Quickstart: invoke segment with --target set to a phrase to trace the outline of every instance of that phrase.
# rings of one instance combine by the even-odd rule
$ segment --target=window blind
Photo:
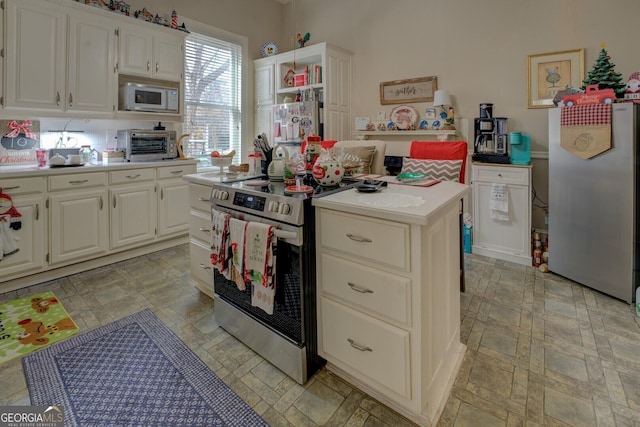
[[[236,150],[235,163],[241,158],[241,96],[242,50],[240,44],[218,39],[200,34],[191,33],[186,40],[185,67],[185,102],[184,131],[190,135],[187,148],[183,146],[186,155],[198,159],[201,167],[208,165],[211,151],[226,153],[232,150]]]

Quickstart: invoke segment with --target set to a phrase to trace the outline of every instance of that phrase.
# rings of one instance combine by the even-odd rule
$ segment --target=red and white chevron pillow
[[[428,175],[431,179],[436,179],[459,182],[460,178],[460,173],[462,165],[462,160],[441,160],[419,159],[406,158],[403,158],[402,173],[422,173]]]

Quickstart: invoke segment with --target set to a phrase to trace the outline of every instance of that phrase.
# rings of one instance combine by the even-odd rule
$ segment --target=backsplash
[[[157,122],[120,120],[78,119],[54,119],[40,118],[40,148],[79,148],[83,145],[89,145],[100,153],[117,145],[116,136],[118,130],[127,129],[151,129],[159,124]],[[168,130],[175,130],[179,133],[181,125],[180,123],[161,123]]]

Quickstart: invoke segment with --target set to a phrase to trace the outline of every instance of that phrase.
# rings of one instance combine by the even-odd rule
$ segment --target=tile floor
[[[640,426],[640,320],[629,305],[553,275],[541,273],[534,269],[476,255],[467,255],[465,260],[467,292],[461,295],[461,339],[468,347],[466,356],[438,426]],[[273,426],[411,426],[408,421],[325,370],[319,372],[304,386],[300,386],[217,326],[212,315],[213,301],[194,289],[188,274],[188,245],[182,246],[1,295],[0,302],[46,290],[53,290],[82,330],[95,328],[148,306],[189,345],[216,373]],[[0,405],[30,404],[20,359],[0,365]]]

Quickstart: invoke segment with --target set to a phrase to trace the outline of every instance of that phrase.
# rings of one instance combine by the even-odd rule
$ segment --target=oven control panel
[[[244,207],[249,209],[261,212],[265,210],[266,201],[266,197],[236,192],[233,201],[233,205],[238,206]]]
[[[303,223],[303,206],[304,200],[263,193],[258,193],[238,191],[238,189],[214,187],[211,194],[211,202],[213,207],[218,206],[230,208],[254,214],[284,222],[299,225]]]

